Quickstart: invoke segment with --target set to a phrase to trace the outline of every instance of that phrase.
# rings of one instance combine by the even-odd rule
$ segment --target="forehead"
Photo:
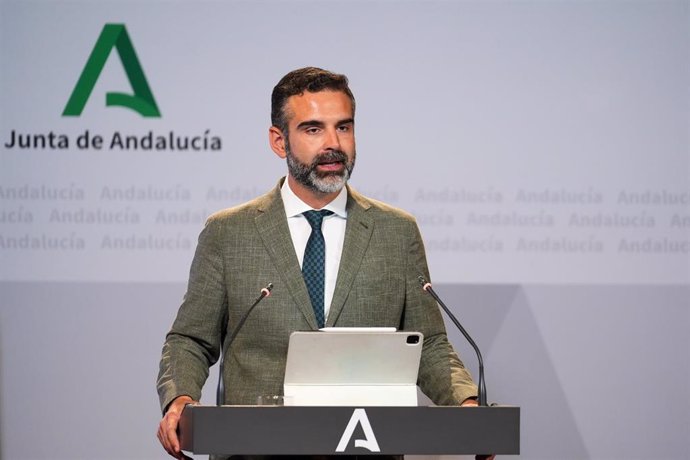
[[[350,99],[343,91],[328,91],[316,92],[305,92],[299,95],[295,95],[288,98],[286,106],[286,110],[290,124],[295,123],[310,119],[326,121],[333,120],[341,120],[353,117],[352,103]]]

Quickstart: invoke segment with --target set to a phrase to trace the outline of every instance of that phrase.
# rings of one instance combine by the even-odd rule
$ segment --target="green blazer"
[[[270,297],[264,299],[249,316],[235,340],[224,355],[225,404],[255,404],[257,395],[282,394],[289,334],[298,330],[317,330],[317,324],[292,241],[280,192],[281,180],[272,191],[243,205],[216,213],[209,218],[200,236],[191,269],[187,291],[174,323],[164,342],[157,387],[163,411],[176,396],[187,395],[198,401],[212,364],[218,360],[222,343],[268,282],[275,284]],[[340,327],[391,327],[424,333],[424,341],[418,383],[423,392],[439,405],[455,405],[477,394],[476,386],[449,343],[438,307],[433,299],[421,289],[417,279],[420,274],[429,277],[423,242],[414,218],[403,211],[365,197],[348,187],[346,231],[337,281],[326,325]]]

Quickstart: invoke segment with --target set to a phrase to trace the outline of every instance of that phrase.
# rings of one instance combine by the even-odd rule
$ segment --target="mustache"
[[[318,165],[325,163],[342,162],[347,164],[348,158],[344,152],[340,150],[334,149],[335,150],[330,150],[322,154],[318,155],[312,160],[311,167],[314,168]]]

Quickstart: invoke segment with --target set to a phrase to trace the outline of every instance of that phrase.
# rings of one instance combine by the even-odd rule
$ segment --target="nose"
[[[326,149],[337,150],[341,150],[340,145],[340,139],[338,131],[334,128],[326,129],[323,148]]]

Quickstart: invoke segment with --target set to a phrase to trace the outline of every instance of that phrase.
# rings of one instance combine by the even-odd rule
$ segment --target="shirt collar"
[[[287,178],[286,178],[281,188],[281,194],[286,214],[288,218],[301,215],[303,212],[314,209],[302,201],[292,190],[289,186]],[[335,214],[343,218],[347,217],[346,207],[348,194],[347,191],[347,187],[343,187],[340,192],[332,201],[322,208],[330,210]]]

